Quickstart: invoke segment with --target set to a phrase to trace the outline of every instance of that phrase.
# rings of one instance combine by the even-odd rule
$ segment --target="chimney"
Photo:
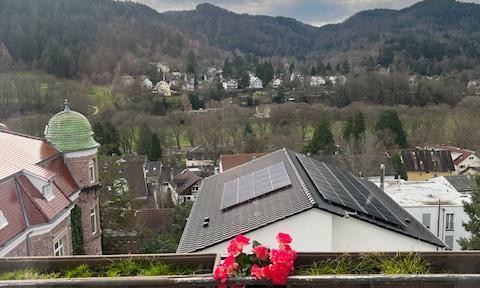
[[[385,177],[385,165],[383,162],[380,166],[381,175],[380,176],[380,188],[383,192],[384,191]]]

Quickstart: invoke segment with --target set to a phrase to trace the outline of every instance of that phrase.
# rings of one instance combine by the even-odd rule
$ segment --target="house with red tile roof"
[[[230,169],[248,162],[255,159],[263,156],[267,154],[268,153],[243,153],[239,154],[224,154],[220,155],[219,168],[219,172],[221,173]]]
[[[443,144],[435,144],[430,147],[436,150],[443,150],[450,151],[457,175],[463,175],[461,174],[469,175],[473,175],[477,174],[480,169],[480,158],[474,151],[457,147],[447,145]]]
[[[96,155],[99,144],[94,141],[90,124],[84,116],[71,110],[66,102],[65,110],[53,116],[46,129],[46,139],[39,138],[10,131],[4,126],[0,127],[0,256],[61,256],[73,254],[72,237],[83,237],[85,254],[101,254],[101,235],[97,189],[99,185],[96,163]],[[76,205],[81,212],[82,235],[72,235],[70,214]]]

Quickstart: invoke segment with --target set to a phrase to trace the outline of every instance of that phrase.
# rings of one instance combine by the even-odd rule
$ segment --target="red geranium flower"
[[[256,279],[258,280],[262,278],[262,271],[259,267],[258,265],[254,264],[253,266],[252,264],[251,271],[251,276],[252,276]]]
[[[235,237],[235,239],[240,245],[244,246],[249,244],[250,243],[250,239],[247,237],[243,235],[239,235]]]
[[[287,245],[291,243],[292,241],[292,239],[289,234],[283,233],[278,233],[277,238],[276,236],[277,242],[281,245]]]
[[[287,280],[287,278],[291,271],[291,266],[287,264],[283,263],[277,263],[272,265],[271,269],[272,277],[272,283],[276,285],[285,285]]]
[[[268,256],[269,251],[268,250],[265,246],[259,245],[254,247],[253,246],[252,250],[256,256],[259,260],[264,261],[268,258],[269,254]]]

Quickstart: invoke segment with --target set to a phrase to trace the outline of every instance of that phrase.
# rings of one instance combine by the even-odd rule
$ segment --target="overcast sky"
[[[207,1],[187,0],[137,0],[161,12],[173,10],[193,10],[198,3],[207,2],[227,9],[237,13],[245,13],[261,15],[280,16],[292,17],[303,22],[318,26],[329,23],[340,22],[359,11],[376,8],[383,8],[400,9],[412,5],[419,0],[211,0]],[[480,0],[470,0],[464,2],[480,2]]]

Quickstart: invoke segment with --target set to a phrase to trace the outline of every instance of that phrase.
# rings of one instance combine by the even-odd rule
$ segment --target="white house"
[[[310,79],[310,86],[315,87],[317,87],[321,85],[325,85],[326,83],[325,79],[323,77],[319,76],[312,76]]]
[[[331,76],[327,79],[334,85],[337,83],[339,83],[341,85],[345,85],[345,84],[347,80],[347,78],[346,77],[342,75],[337,75],[339,76]]]
[[[293,248],[300,252],[398,251],[435,251],[444,247],[444,243],[414,218],[374,184],[353,175],[347,171],[315,160],[293,151],[282,149],[203,180],[177,250],[178,253],[204,252],[225,254],[228,242],[238,234],[244,234],[252,239],[272,247],[276,246],[275,235],[279,232],[289,233],[293,238]]]
[[[157,93],[162,95],[165,96],[171,96],[171,94],[170,85],[165,81],[159,81],[155,86],[153,93]]]
[[[152,81],[147,78],[145,78],[142,82],[142,87],[144,87],[148,89],[152,89],[153,87],[153,85]]]
[[[277,78],[273,79],[275,80],[272,80],[271,84],[272,88],[277,89],[283,84],[283,81],[281,79]]]
[[[250,76],[249,88],[252,89],[261,89],[263,88],[263,84],[261,79],[257,77],[253,76]]]
[[[226,90],[231,90],[238,89],[238,81],[234,79],[232,79],[222,83],[223,88]]]
[[[445,242],[448,246],[447,250],[459,251],[461,249],[457,241],[462,237],[468,237],[470,233],[467,233],[461,223],[469,220],[468,216],[463,209],[463,201],[470,201],[470,196],[465,193],[460,193],[442,177],[438,177],[427,181],[414,181],[394,180],[385,182],[385,192],[416,219],[434,234]],[[380,183],[376,182],[377,186]]]
[[[445,145],[432,145],[428,149],[443,150],[450,151],[451,156],[455,167],[455,174],[459,175],[464,174],[469,174],[468,171],[478,171],[480,168],[480,157],[476,155],[475,151],[470,150],[452,146]],[[474,170],[470,170],[471,167]]]

